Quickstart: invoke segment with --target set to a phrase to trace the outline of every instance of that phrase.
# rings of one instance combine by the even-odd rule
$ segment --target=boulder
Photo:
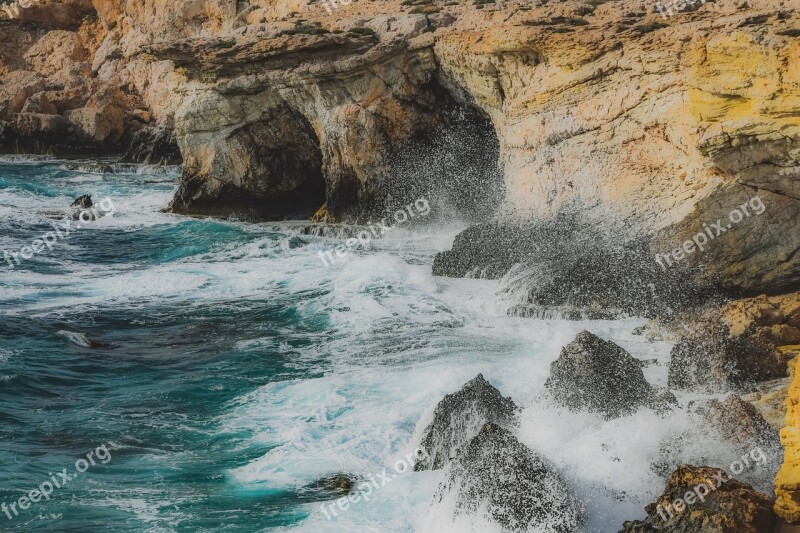
[[[25,58],[31,69],[47,76],[52,76],[69,69],[76,63],[84,62],[86,58],[81,38],[77,33],[63,30],[54,30],[47,33],[32,46],[25,54]],[[83,73],[89,77],[91,71],[88,64],[83,64]]]
[[[71,207],[78,207],[84,209],[92,208],[93,204],[91,199],[91,195],[82,195],[77,198],[74,201],[71,205]]]
[[[429,454],[414,464],[414,471],[438,469],[447,465],[460,452],[488,421],[506,427],[515,423],[517,407],[511,398],[506,398],[480,374],[475,378],[465,384],[458,392],[446,395],[439,403],[434,412],[434,421],[426,427],[420,447]]]
[[[693,411],[703,417],[705,424],[715,429],[725,439],[737,445],[741,451],[748,451],[756,447],[764,448],[765,453],[771,457],[780,457],[781,448],[779,434],[767,421],[754,405],[735,395],[731,395],[723,402],[714,399],[690,405]]]
[[[672,349],[668,378],[670,388],[708,392],[713,392],[750,387],[755,382],[785,377],[787,372],[787,362],[778,350],[768,342],[753,333],[753,329],[749,328],[739,335],[732,335],[730,327],[722,321],[712,319],[700,321],[698,328],[681,339]]]
[[[77,129],[78,133],[97,143],[102,143],[108,140],[113,142],[119,139],[125,131],[125,121],[126,115],[124,98],[119,90],[107,87],[102,89],[90,97],[85,107],[67,112],[66,116],[69,123]]]
[[[776,519],[770,498],[747,484],[728,477],[725,471],[715,468],[700,466],[681,465],[671,476],[663,493],[657,501],[644,507],[648,515],[644,520],[626,521],[620,533],[766,533],[771,532]]]
[[[556,402],[573,410],[585,410],[603,413],[606,417],[611,418],[630,413],[643,405],[656,407],[674,402],[674,396],[655,391],[645,379],[642,369],[642,362],[634,358],[626,351],[612,342],[606,341],[587,331],[581,331],[572,342],[563,348],[558,359],[551,364],[550,375],[544,385],[552,394]]]
[[[439,487],[435,499],[439,504],[444,499],[455,501],[454,518],[463,515],[476,515],[495,523],[505,531],[521,532],[534,530],[556,533],[573,533],[581,530],[580,506],[566,482],[547,461],[521,443],[508,431],[495,424],[487,423],[454,462],[447,479]]]

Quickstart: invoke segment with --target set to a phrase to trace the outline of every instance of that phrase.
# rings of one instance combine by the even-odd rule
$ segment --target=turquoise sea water
[[[0,163],[0,251],[17,252],[59,224],[51,216],[82,194],[112,199],[115,213],[88,224],[12,269],[4,260],[0,272],[0,503],[12,504],[60,472],[76,473],[76,461],[105,444],[111,459],[97,461],[67,485],[9,518],[0,511],[0,531],[437,531],[492,530],[485,523],[451,524],[445,507],[431,504],[443,472],[404,473],[329,521],[320,511],[319,496],[303,488],[318,478],[341,472],[374,476],[416,447],[438,401],[480,372],[525,409],[519,437],[558,465],[586,503],[590,531],[617,531],[623,520],[642,517],[642,509],[663,488],[663,479],[649,467],[662,437],[688,428],[680,412],[665,421],[646,411],[611,424],[585,414],[563,413],[539,399],[549,366],[561,347],[586,328],[622,344],[639,358],[667,361],[669,343],[649,343],[629,333],[641,320],[578,322],[529,320],[504,316],[509,304],[496,297],[499,282],[437,279],[429,273],[434,254],[449,247],[460,226],[400,230],[327,268],[316,255],[338,242],[236,221],[201,220],[161,213],[177,187],[177,175],[146,168],[132,174],[96,174],[42,161]],[[697,437],[697,451],[712,459],[725,450],[705,437]],[[664,384],[666,369],[659,365],[647,369],[648,380]]]

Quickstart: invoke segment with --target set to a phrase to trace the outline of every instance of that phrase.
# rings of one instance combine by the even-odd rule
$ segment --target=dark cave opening
[[[408,140],[391,154],[391,171],[384,188],[386,212],[398,209],[424,195],[432,206],[429,221],[440,219],[457,219],[470,222],[476,222],[490,218],[505,198],[504,174],[499,162],[500,145],[495,128],[488,114],[472,102],[458,101],[435,80],[425,90],[428,99],[422,98],[422,105],[427,105],[433,119],[418,129]]]

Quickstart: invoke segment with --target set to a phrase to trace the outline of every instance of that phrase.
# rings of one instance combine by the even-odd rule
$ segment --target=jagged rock
[[[71,205],[71,207],[78,207],[84,209],[92,208],[93,204],[91,199],[91,195],[82,195],[77,198],[74,201]]]
[[[700,326],[680,340],[672,349],[668,378],[669,387],[678,389],[715,392],[746,387],[755,382],[769,380],[786,376],[787,366],[786,360],[775,347],[751,334],[749,329],[740,335],[732,336],[729,326],[716,320],[700,321]]]
[[[425,430],[420,447],[427,452],[427,456],[416,462],[414,466],[415,471],[437,469],[445,466],[458,455],[460,450],[474,437],[488,421],[506,427],[515,423],[517,407],[511,398],[503,397],[497,389],[484,379],[483,374],[479,374],[475,378],[466,383],[458,392],[446,395],[437,406],[434,412],[434,420]]]
[[[508,431],[495,424],[487,423],[473,439],[454,462],[446,481],[441,484],[435,497],[436,502],[455,497],[454,516],[482,514],[484,518],[496,523],[505,531],[517,532],[538,531],[553,533],[574,533],[581,530],[580,506],[566,482],[547,461],[521,443]]]
[[[702,466],[681,465],[671,476],[663,493],[657,501],[644,507],[648,515],[645,520],[626,521],[620,533],[771,533],[776,518],[772,508],[772,501],[768,496],[755,490],[749,485],[730,478],[724,470]],[[720,484],[717,475],[726,481]],[[683,505],[674,505],[679,498]],[[704,493],[702,502],[697,495]],[[687,506],[688,499],[693,501]],[[714,484],[713,490],[709,485]],[[697,489],[702,485],[706,487]]]
[[[600,412],[609,417],[615,417],[632,412],[641,405],[650,404],[654,406],[661,405],[664,400],[669,402],[675,398],[665,395],[661,397],[647,382],[641,369],[642,364],[623,349],[612,342],[606,341],[587,331],[581,331],[572,342],[563,348],[558,359],[551,364],[550,373],[545,385],[558,403],[574,410],[586,410]]]
[[[123,96],[118,89],[106,87],[90,97],[85,107],[66,112],[67,121],[74,126],[79,134],[96,143],[102,143],[108,141],[113,142],[119,139],[125,131],[125,124],[126,114]]]
[[[765,453],[771,457],[779,457],[781,448],[778,432],[768,423],[755,406],[736,395],[731,395],[723,402],[714,399],[691,405],[692,410],[702,416],[706,424],[714,428],[727,440],[736,444],[743,451],[748,451],[756,447],[764,448]]]
[[[54,30],[47,33],[26,52],[25,59],[35,70],[47,76],[51,76],[59,72],[75,67],[85,75],[89,76],[91,72],[89,65],[85,63],[85,53],[81,38],[76,32],[60,30]]]
[[[467,229],[456,236],[451,250],[438,253],[433,262],[433,275],[457,277],[503,278],[503,291],[518,299],[522,298],[526,307],[556,309],[568,306],[597,314],[599,310],[606,315],[626,313],[642,316],[672,316],[675,312],[692,306],[713,296],[716,290],[713,284],[700,285],[693,281],[693,273],[679,268],[664,270],[654,261],[647,242],[612,220],[592,220],[581,215],[582,207],[577,205],[561,211],[549,219],[534,218],[524,221],[490,221]],[[513,310],[519,315],[521,305]]]
[[[160,126],[146,126],[134,132],[129,143],[130,147],[122,157],[120,161],[124,163],[136,163],[156,165],[179,165],[183,161],[177,143],[174,131]]]

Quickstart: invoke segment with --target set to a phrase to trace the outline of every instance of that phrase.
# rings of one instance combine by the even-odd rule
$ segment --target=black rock
[[[84,209],[92,208],[93,204],[91,199],[91,195],[83,195],[76,198],[70,207],[78,207]]]
[[[493,422],[503,426],[509,426],[515,424],[517,407],[511,398],[504,398],[500,392],[480,375],[466,383],[458,392],[446,395],[436,407],[433,422],[426,428],[421,444],[427,455],[415,464],[414,471],[438,469],[448,464],[458,453],[480,430],[488,422]]]
[[[738,336],[733,336],[728,326],[716,321],[709,321],[680,340],[672,349],[668,377],[669,388],[702,392],[717,392],[734,389],[748,389],[756,382],[785,377],[787,370],[787,363],[776,348],[761,338],[746,332]]]
[[[660,267],[651,251],[649,238],[637,235],[623,225],[607,220],[588,220],[580,206],[574,206],[546,219],[516,220],[495,220],[468,228],[456,236],[451,250],[438,253],[433,264],[433,275],[456,277],[468,276],[495,279],[503,277],[507,292],[524,295],[523,305],[553,309],[568,306],[602,311],[606,314],[623,313],[649,317],[670,317],[680,310],[690,308],[713,297],[718,291],[713,281],[702,281],[696,268],[682,265],[667,269]]]
[[[495,424],[487,423],[468,445],[454,462],[447,480],[441,484],[435,497],[437,502],[455,496],[454,516],[482,514],[498,524],[503,530],[512,532],[543,531],[558,533],[574,533],[582,530],[580,517],[581,508],[566,482],[551,464],[517,440],[511,433]]]
[[[642,364],[623,349],[612,342],[606,341],[587,331],[581,331],[572,342],[563,348],[558,359],[551,364],[550,374],[545,385],[558,403],[574,410],[584,410],[600,412],[611,418],[630,413],[640,406],[658,401],[658,396],[647,382],[641,369]],[[662,399],[669,401],[669,396]]]

